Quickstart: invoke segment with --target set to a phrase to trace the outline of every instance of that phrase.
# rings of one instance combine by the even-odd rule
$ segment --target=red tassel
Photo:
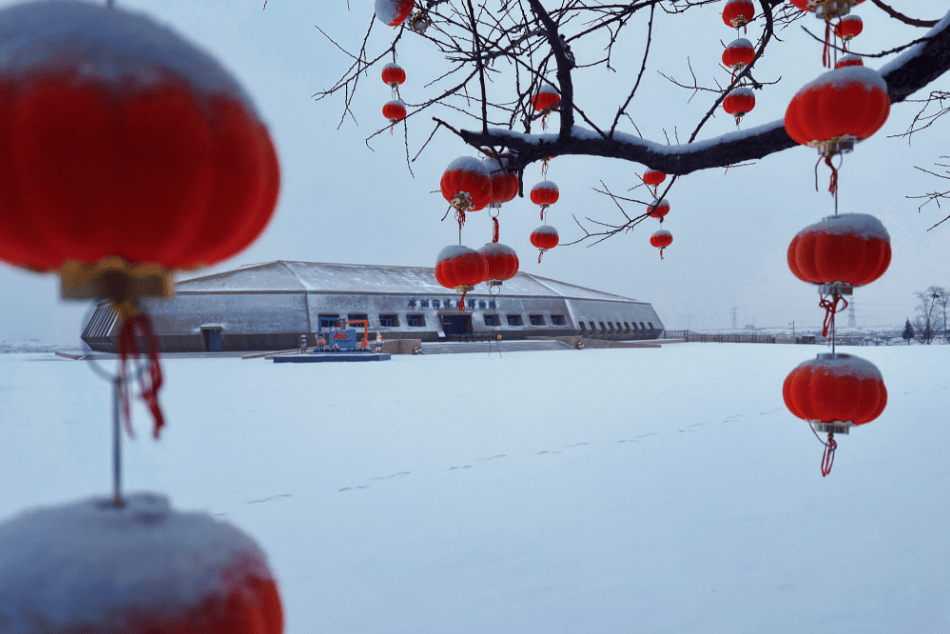
[[[848,307],[849,303],[841,296],[834,294],[832,296],[833,300],[829,302],[828,298],[822,298],[819,305],[826,310],[826,315],[824,320],[822,337],[827,337],[829,329],[833,326],[836,312],[844,310]],[[843,306],[838,307],[838,302],[843,302]]]
[[[831,160],[831,156],[825,156],[825,163],[828,165],[832,172],[830,179],[829,189],[828,191],[834,196],[836,193],[838,182],[838,171],[833,165]]]
[[[660,248],[660,255],[662,261],[664,258],[664,248]]]
[[[542,118],[542,129],[545,130],[547,129],[546,118],[547,120],[547,114],[545,114]]]
[[[461,299],[459,303],[459,312],[464,312],[464,307],[465,299],[467,292],[466,290],[462,295]]]
[[[460,210],[456,210],[456,217],[460,230],[464,226],[466,218],[465,211]]]
[[[830,474],[833,466],[837,444],[833,437],[833,433],[829,433],[828,437],[828,441],[825,445],[825,450],[823,456],[821,467],[822,476],[825,477]]]
[[[826,25],[822,60],[824,67],[831,68],[830,37],[831,39],[831,27],[830,22],[826,21]]]
[[[543,249],[539,251],[538,263],[540,264],[542,260],[543,255],[545,251]]]
[[[150,319],[143,312],[125,320],[122,324],[119,335],[120,369],[119,367],[120,382],[123,387],[123,404],[127,430],[134,437],[130,422],[130,408],[128,396],[126,365],[129,357],[137,359],[140,354],[138,346],[138,336],[147,339],[149,349],[144,353],[147,357],[147,371],[141,375],[141,395],[151,411],[154,419],[154,438],[159,439],[161,429],[164,425],[164,418],[158,402],[158,392],[164,382],[158,356],[159,352],[159,341],[154,332]]]
[[[493,237],[492,242],[496,244],[499,240],[499,223],[497,217],[492,217],[493,225]]]

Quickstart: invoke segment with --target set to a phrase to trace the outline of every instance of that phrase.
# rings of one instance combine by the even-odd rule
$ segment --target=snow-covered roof
[[[180,294],[277,292],[351,293],[374,294],[397,294],[410,295],[454,293],[451,289],[444,288],[436,281],[433,267],[415,267],[278,261],[239,268],[235,270],[176,282],[176,292]],[[513,278],[505,282],[504,295],[509,296],[569,298],[644,303],[633,299],[520,272]]]

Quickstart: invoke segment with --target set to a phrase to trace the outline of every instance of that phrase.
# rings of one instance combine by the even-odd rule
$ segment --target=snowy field
[[[950,389],[950,347],[845,348],[878,364],[891,396],[883,417],[841,438],[834,472],[823,480],[819,471],[822,447],[804,423],[786,412],[781,384],[794,365],[826,349],[815,346],[680,344],[657,349],[598,350],[393,358],[385,363],[278,365],[263,360],[197,359],[164,361],[168,384],[161,397],[169,423],[159,444],[150,439],[150,420],[140,404],[133,416],[139,438],[125,445],[127,489],[165,491],[177,508],[208,510],[252,533],[266,549],[282,589],[289,633],[752,633],[756,634],[950,632]],[[0,519],[37,505],[57,503],[109,492],[110,386],[83,364],[44,354],[0,354]]]

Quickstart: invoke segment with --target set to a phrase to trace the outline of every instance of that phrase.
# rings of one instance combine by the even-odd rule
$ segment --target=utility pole
[[[792,328],[793,332],[793,343],[796,342],[795,331],[795,323],[794,319],[791,323]]]
[[[856,327],[855,306],[854,301],[852,300],[849,307],[848,316],[848,321],[847,326],[851,328]]]
[[[738,330],[738,328],[737,307],[734,307],[730,310],[732,310],[732,329],[734,330]]]

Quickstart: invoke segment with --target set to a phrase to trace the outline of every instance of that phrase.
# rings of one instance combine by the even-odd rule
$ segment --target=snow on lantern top
[[[414,4],[412,0],[375,0],[375,10],[376,16],[380,21],[388,26],[396,27],[402,24],[412,11]]]

